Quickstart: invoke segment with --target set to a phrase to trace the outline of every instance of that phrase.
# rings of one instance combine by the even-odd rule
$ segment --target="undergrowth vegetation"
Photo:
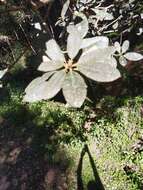
[[[1,122],[4,125],[1,128],[1,141],[4,137],[7,143],[13,139],[22,141],[27,147],[31,147],[37,152],[39,156],[45,158],[49,163],[60,164],[67,176],[68,189],[74,190],[77,186],[77,174],[80,157],[82,156],[82,175],[83,185],[85,188],[89,185],[93,185],[88,182],[95,181],[94,169],[90,161],[89,156],[84,150],[84,144],[88,144],[89,151],[92,156],[105,189],[118,189],[139,190],[142,188],[143,174],[143,156],[142,152],[143,134],[143,125],[142,112],[143,98],[140,96],[134,97],[125,97],[117,98],[109,96],[105,96],[99,100],[97,104],[86,103],[83,109],[76,110],[71,108],[64,107],[62,103],[57,103],[53,101],[45,102],[33,103],[29,105],[21,102],[22,98],[21,93],[21,86],[13,81],[9,87],[7,94],[1,102],[0,108]]]

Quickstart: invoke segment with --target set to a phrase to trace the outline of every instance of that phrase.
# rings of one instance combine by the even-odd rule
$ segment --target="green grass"
[[[140,146],[143,140],[143,120],[141,114],[141,109],[143,102],[143,97],[139,96],[133,98],[129,97],[115,98],[108,96],[103,98],[99,101],[97,106],[89,105],[85,105],[80,109],[74,109],[66,108],[64,104],[52,101],[44,102],[40,102],[32,104],[26,104],[22,102],[22,96],[23,88],[17,81],[11,81],[7,87],[8,94],[0,100],[0,116],[13,127],[7,130],[8,138],[21,138],[23,142],[28,143],[30,147],[34,150],[51,164],[59,164],[64,169],[64,173],[67,177],[68,189],[72,190],[76,189],[77,177],[77,170],[82,150],[85,143],[87,143],[91,154],[93,158],[99,175],[106,190],[141,190],[143,179],[143,156],[142,145]],[[82,171],[81,175],[85,189],[90,180],[95,180],[93,170],[87,153],[83,156]],[[89,131],[84,128],[85,120],[91,127]]]

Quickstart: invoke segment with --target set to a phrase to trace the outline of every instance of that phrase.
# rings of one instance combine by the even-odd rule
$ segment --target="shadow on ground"
[[[48,126],[39,128],[32,122],[34,115],[26,110],[25,106],[21,106],[16,111],[6,112],[4,116],[0,118],[0,190],[45,190],[68,189],[67,184],[68,168],[70,164],[70,161],[64,150],[57,144],[57,140],[54,136],[54,131],[52,127],[51,130]]]
[[[94,176],[95,180],[89,181],[87,185],[87,190],[105,190],[100,178],[98,172],[96,168],[96,166],[94,162],[94,160],[91,154],[87,144],[85,144],[82,150],[80,155],[80,159],[78,164],[77,173],[77,189],[80,190],[84,190],[84,186],[82,176],[82,172],[83,162],[84,156],[87,152],[88,155],[90,164],[93,171]]]

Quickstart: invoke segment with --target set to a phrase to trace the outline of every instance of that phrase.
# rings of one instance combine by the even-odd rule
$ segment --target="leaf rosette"
[[[26,93],[24,97],[24,101],[31,102],[35,102],[35,101],[51,99],[62,89],[63,94],[68,104],[73,107],[81,107],[87,95],[87,86],[84,79],[84,76],[90,79],[94,80],[98,82],[108,82],[116,80],[120,77],[120,73],[117,67],[116,59],[113,56],[114,52],[116,51],[114,47],[109,46],[109,41],[107,37],[101,36],[89,38],[84,38],[86,32],[80,30],[80,27],[74,26],[69,26],[68,30],[69,34],[67,40],[67,50],[66,52],[67,56],[62,51],[54,39],[49,40],[46,44],[46,55],[43,56],[43,60],[38,69],[38,70],[46,73],[42,76],[35,79],[31,82],[25,90]],[[82,51],[81,55],[77,61],[78,54],[80,50]],[[68,57],[68,59],[64,58]]]
[[[115,42],[114,44],[117,54],[118,52],[117,56],[119,57],[119,62],[122,66],[126,66],[128,62],[128,60],[131,61],[138,61],[142,59],[143,59],[143,55],[139,54],[141,53],[133,52],[128,52],[130,44],[131,43],[127,40],[125,40],[122,45],[122,46],[118,43],[120,42]]]

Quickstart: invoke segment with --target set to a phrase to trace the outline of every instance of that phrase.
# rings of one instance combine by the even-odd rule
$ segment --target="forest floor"
[[[143,190],[143,106],[143,97],[138,95],[134,97],[121,97],[103,96],[98,102],[98,104],[87,103],[80,109],[74,109],[68,108],[62,103],[52,101],[27,104],[22,102],[22,94],[23,90],[22,81],[18,82],[15,77],[6,88],[1,89],[0,116],[0,190],[73,190],[77,189],[82,190],[100,190]]]

